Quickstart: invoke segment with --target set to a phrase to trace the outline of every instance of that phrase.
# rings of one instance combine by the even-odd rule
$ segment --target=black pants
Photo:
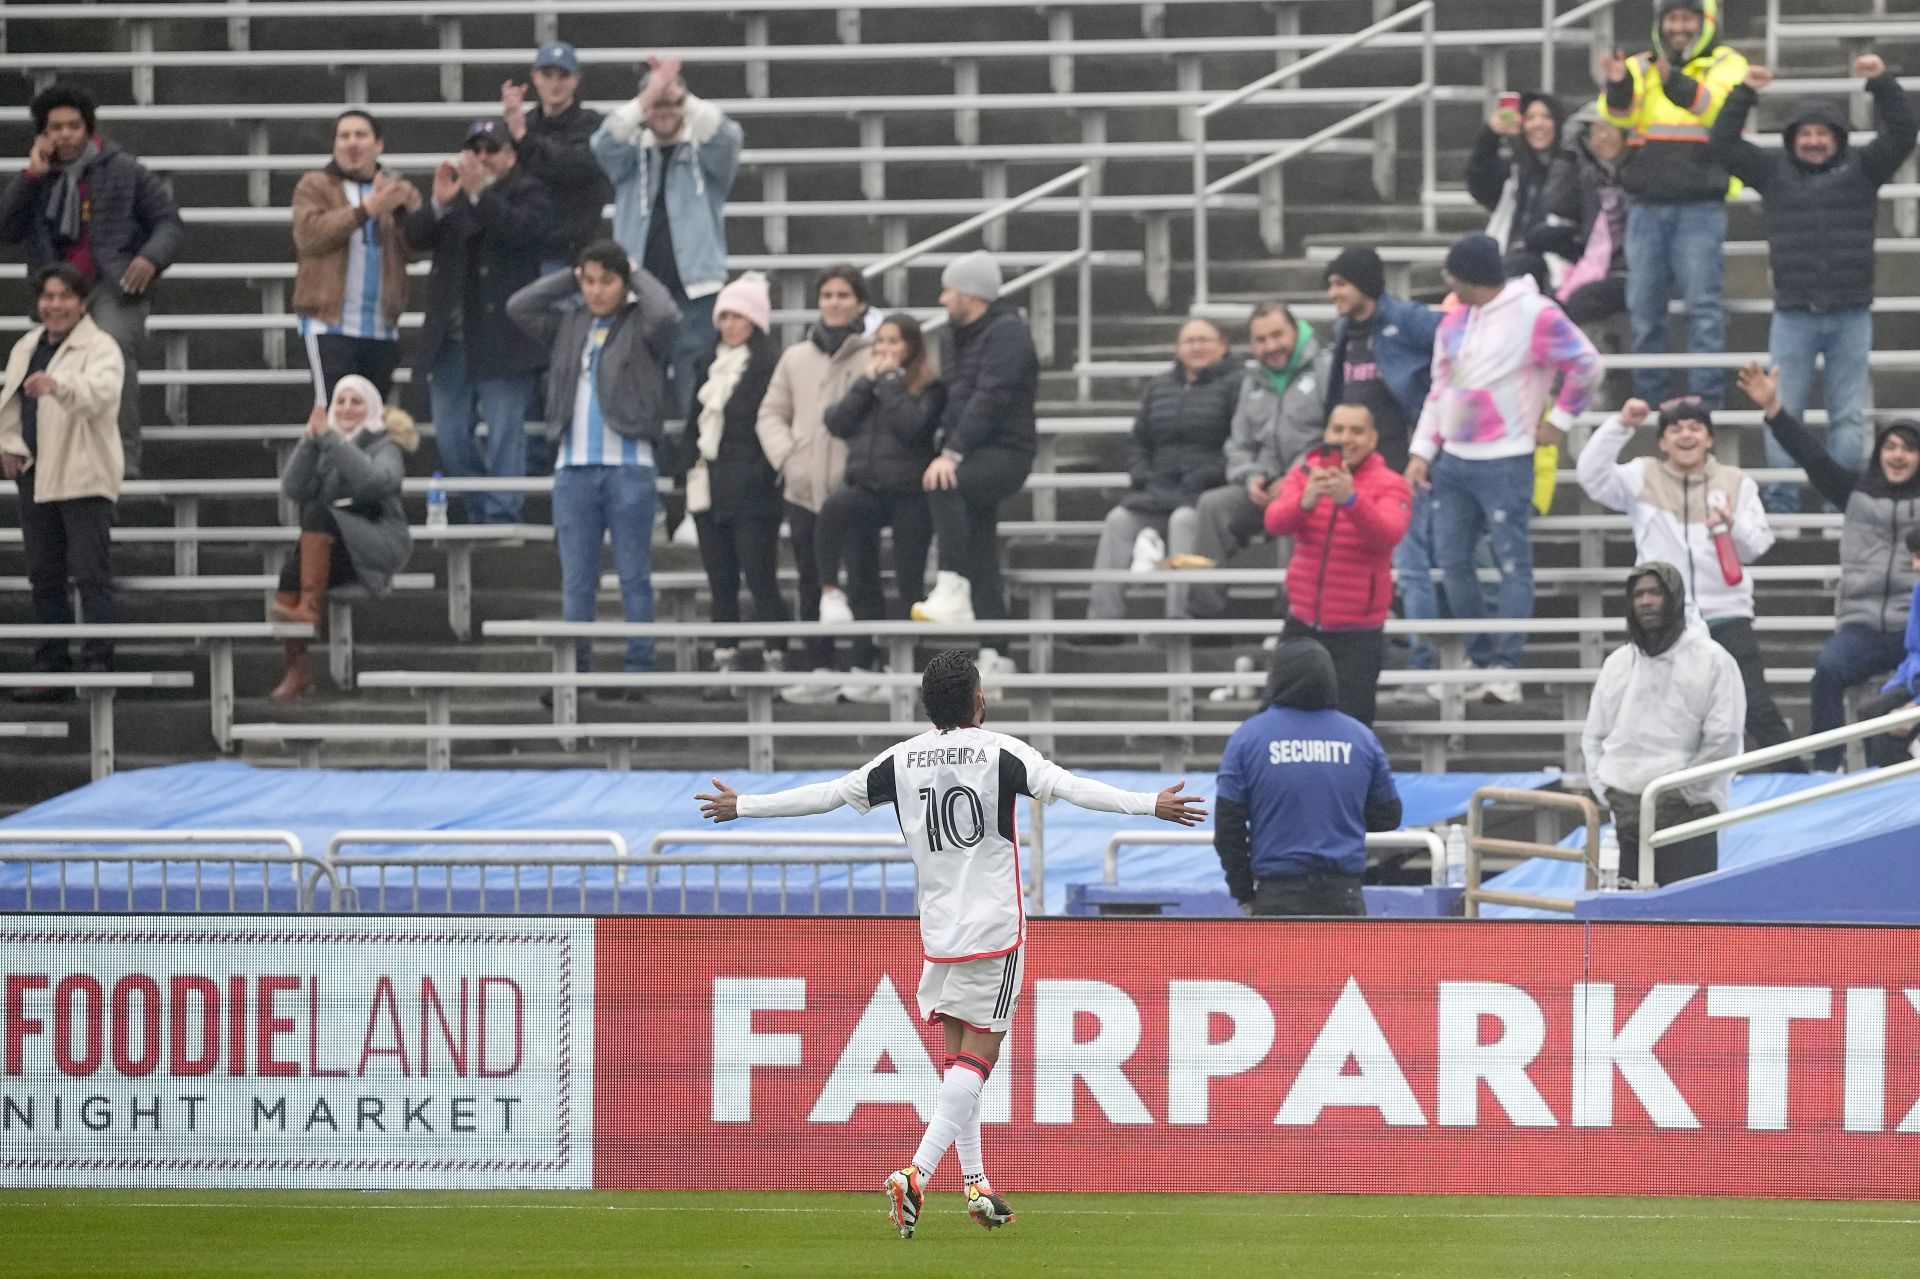
[[[37,624],[63,625],[75,622],[68,586],[69,580],[79,589],[82,622],[109,625],[119,617],[111,561],[111,531],[114,521],[114,503],[106,497],[88,497],[41,503],[34,500],[35,470],[29,467],[17,480],[19,517],[34,617]],[[49,638],[36,645],[32,664],[37,671],[56,672],[69,670],[71,661],[66,641]],[[82,663],[87,668],[110,666],[115,648],[112,640],[90,639],[82,643]]]
[[[1583,327],[1604,321],[1627,310],[1625,275],[1611,275],[1578,288],[1566,301],[1564,307],[1567,315],[1575,324]]]
[[[1008,616],[1001,574],[997,527],[1000,505],[1021,490],[1032,468],[1032,454],[1007,449],[984,448],[967,455],[957,467],[957,488],[932,492],[927,496],[939,547],[939,570],[958,573],[969,580],[976,619],[1001,620]]]
[[[1362,917],[1366,914],[1360,876],[1346,875],[1332,871],[1323,871],[1300,876],[1261,879],[1257,882],[1252,913],[1257,916],[1335,916]]]
[[[1282,629],[1282,640],[1317,639],[1328,651],[1334,663],[1338,688],[1336,705],[1342,712],[1371,727],[1375,716],[1379,675],[1383,665],[1385,648],[1383,631],[1379,629],[1343,631],[1325,631],[1314,628],[1290,615]]]
[[[394,374],[398,364],[398,342],[355,338],[332,334],[315,334],[306,337],[304,344],[313,380],[317,405],[330,403],[333,388],[342,377],[356,374],[369,380],[387,403],[391,403]]]
[[[693,515],[702,563],[710,586],[712,619],[716,623],[740,623],[740,588],[743,577],[751,594],[755,622],[789,622],[793,618],[780,591],[778,581],[778,521],[772,518],[720,519],[708,511]],[[766,647],[784,647],[777,640]]]
[[[828,586],[838,583],[844,562],[848,603],[856,620],[875,620],[890,616],[881,578],[879,536],[882,529],[891,527],[896,602],[891,617],[905,619],[912,604],[922,597],[928,552],[933,536],[929,504],[921,491],[882,491],[847,485],[835,491],[823,505],[818,522],[819,580]],[[862,637],[852,645],[852,666],[864,669],[874,669],[878,661],[875,641]]]
[[[1709,622],[1709,632],[1712,638],[1734,658],[1741,674],[1746,700],[1745,732],[1757,748],[1777,745],[1791,739],[1793,735],[1772,696],[1765,678],[1765,665],[1752,620],[1739,618]],[[1804,760],[1795,759],[1772,766],[1772,771],[1805,772]]]
[[[335,547],[329,557],[328,590],[356,583],[357,579],[331,507],[319,502],[310,502],[302,505],[300,526],[303,533],[323,533],[335,539]],[[301,560],[300,545],[296,542],[280,573],[278,590],[284,593],[297,593],[301,586]]]
[[[1864,746],[1867,765],[1877,768],[1888,767],[1907,761],[1910,757],[1910,748],[1916,730],[1909,728],[1892,735],[1882,733],[1866,740]],[[1859,709],[1860,720],[1876,718],[1904,708],[1915,700],[1914,695],[1903,689],[1888,693],[1879,694],[1862,702]]]
[[[798,580],[797,615],[801,623],[818,623],[820,590],[818,538],[819,514],[792,503],[785,503],[784,507]],[[805,669],[821,669],[833,666],[833,642],[814,634],[803,642],[802,651]]]
[[[1655,883],[1665,885],[1712,872],[1717,869],[1717,834],[1709,834],[1655,849]],[[1610,793],[1605,797],[1612,813],[1621,854],[1621,874],[1626,877],[1639,876],[1638,847],[1640,835],[1640,794]],[[1690,803],[1677,793],[1668,791],[1656,803],[1656,819],[1660,830],[1718,813],[1719,809],[1710,802]]]

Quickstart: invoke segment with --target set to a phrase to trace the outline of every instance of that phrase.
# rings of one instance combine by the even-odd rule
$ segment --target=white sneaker
[[[786,668],[786,651],[784,647],[769,646],[764,649],[764,669],[769,672],[784,672]]]
[[[1424,685],[1424,694],[1435,703],[1440,703],[1445,701],[1448,686],[1439,682],[1431,682]]]
[[[983,676],[1019,674],[1018,663],[1010,657],[1001,655],[997,649],[990,647],[983,647],[978,654],[977,665]]]
[[[1137,573],[1154,571],[1166,554],[1166,546],[1163,538],[1156,529],[1149,527],[1142,529],[1136,538],[1130,570]]]
[[[833,704],[839,699],[840,689],[832,684],[821,683],[817,684],[795,684],[782,687],[778,694],[781,701],[791,704]],[[830,668],[816,668],[814,674],[832,674]]]
[[[822,590],[819,605],[819,621],[823,624],[848,624],[855,620],[844,591],[836,587],[829,587]]]
[[[935,586],[926,598],[912,606],[911,615],[915,621],[944,624],[962,624],[974,622],[975,616],[971,599],[971,586],[968,579],[957,573],[943,570],[937,573]]]
[[[1250,696],[1256,687],[1255,681],[1250,680],[1244,683],[1227,684],[1209,691],[1208,698],[1210,702],[1219,703]],[[1255,668],[1255,664],[1251,656],[1241,655],[1235,659],[1235,674],[1251,675]]]
[[[1522,686],[1517,680],[1506,680],[1491,680],[1476,687],[1469,695],[1470,700],[1496,704],[1515,705],[1522,701]]]
[[[716,647],[713,651],[713,674],[718,677],[732,674],[736,669],[737,650],[731,647]],[[734,697],[734,689],[724,681],[718,679],[702,689],[700,695],[702,700],[711,702],[730,700]]]
[[[682,518],[676,527],[670,541],[672,545],[697,548],[699,544],[697,530],[693,520],[689,515]]]
[[[838,693],[840,700],[857,704],[886,704],[890,699],[891,691],[884,685],[864,680],[843,684]],[[854,667],[847,673],[853,676],[874,675],[881,673]]]

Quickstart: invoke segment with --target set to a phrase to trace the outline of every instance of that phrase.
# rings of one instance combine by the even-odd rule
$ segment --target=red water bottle
[[[1728,500],[1724,491],[1713,489],[1707,493],[1707,505],[1712,514],[1709,528],[1725,583],[1730,586],[1739,585],[1744,579],[1743,568],[1730,534],[1731,520]]]

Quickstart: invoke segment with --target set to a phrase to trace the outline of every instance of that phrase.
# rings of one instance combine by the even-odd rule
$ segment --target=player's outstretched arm
[[[739,794],[717,778],[711,778],[717,793],[699,793],[694,798],[701,803],[701,817],[718,824],[733,820],[739,816],[738,807]]]
[[[1208,814],[1201,796],[1182,793],[1185,785],[1183,778],[1156,794],[1153,814],[1157,819],[1186,827],[1202,824],[1207,818]]]
[[[740,818],[764,818],[824,814],[853,802],[862,813],[866,811],[863,774],[857,773],[827,781],[766,794],[740,794],[716,778],[711,779],[716,792],[696,794],[703,817],[718,824]]]

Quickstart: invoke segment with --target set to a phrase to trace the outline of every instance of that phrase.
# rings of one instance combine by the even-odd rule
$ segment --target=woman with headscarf
[[[316,406],[281,478],[282,493],[299,507],[301,532],[295,551],[283,568],[272,614],[277,620],[321,625],[328,591],[352,583],[376,599],[389,593],[392,578],[406,563],[413,545],[401,497],[405,453],[417,448],[418,438],[412,417],[387,405],[367,378],[352,374],[337,381],[327,407]],[[285,673],[270,698],[281,703],[306,697],[312,689],[307,640],[289,640],[284,643]]]

